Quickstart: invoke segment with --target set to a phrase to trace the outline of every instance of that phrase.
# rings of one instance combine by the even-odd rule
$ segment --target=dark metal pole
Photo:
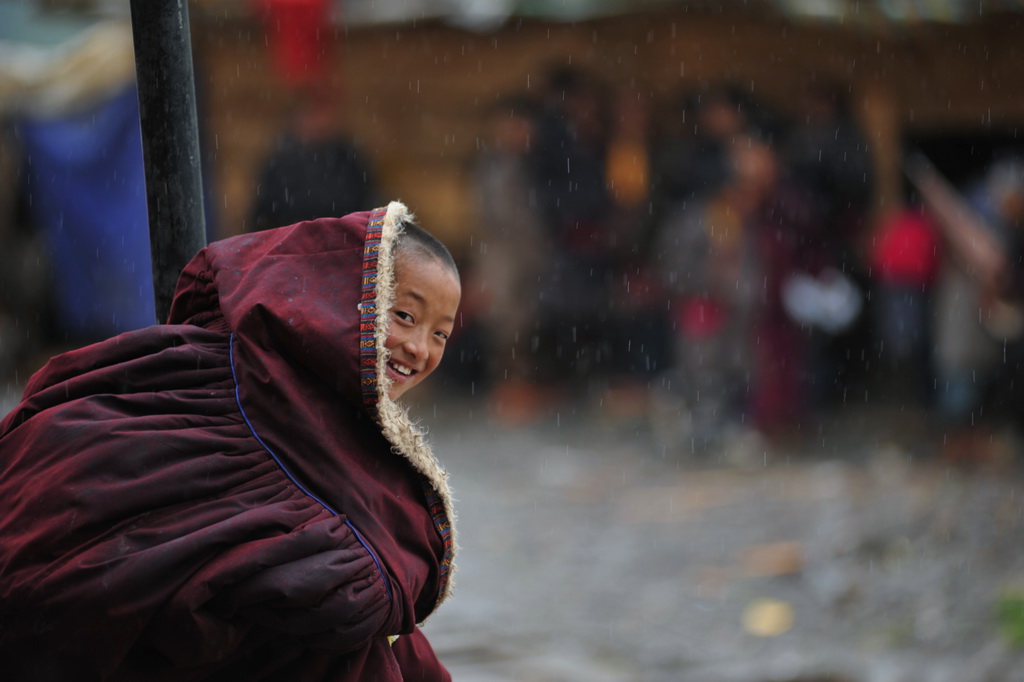
[[[206,238],[194,80],[187,0],[130,0],[141,124],[157,321],[164,322],[169,311],[178,274],[196,252],[205,245]]]

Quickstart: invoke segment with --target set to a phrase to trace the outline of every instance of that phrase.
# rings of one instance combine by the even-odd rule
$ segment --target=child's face
[[[394,400],[424,380],[440,363],[448,337],[452,332],[461,294],[461,288],[457,276],[447,266],[432,258],[400,252],[396,260],[396,295],[394,305],[389,314],[389,333],[384,346],[392,352],[386,370],[391,382],[389,397]]]

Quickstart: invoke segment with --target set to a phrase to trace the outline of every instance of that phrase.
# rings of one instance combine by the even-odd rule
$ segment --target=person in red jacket
[[[55,357],[29,381],[22,402],[0,424],[0,655],[6,680],[449,680],[418,626],[450,593],[455,543],[447,475],[398,399],[438,367],[461,295],[457,268],[443,245],[417,226],[404,205],[394,202],[385,208],[229,238],[202,249],[181,273],[168,321]]]

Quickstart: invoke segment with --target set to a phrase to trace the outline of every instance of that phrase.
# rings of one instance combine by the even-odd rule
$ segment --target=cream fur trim
[[[389,203],[383,223],[378,263],[376,301],[378,314],[376,324],[378,414],[384,435],[393,447],[393,451],[405,457],[417,471],[424,475],[441,498],[451,529],[453,552],[457,551],[457,538],[455,530],[455,516],[447,473],[436,459],[427,440],[425,431],[412,421],[406,407],[388,397],[391,382],[385,369],[391,353],[384,347],[388,334],[389,312],[394,303],[396,285],[394,255],[394,247],[404,222],[414,222],[414,216],[403,203],[394,201]],[[438,601],[438,605],[451,595],[455,567],[454,559],[450,567],[446,586]]]

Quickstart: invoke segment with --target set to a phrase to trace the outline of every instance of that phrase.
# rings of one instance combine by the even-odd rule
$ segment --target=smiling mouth
[[[398,364],[393,362],[389,362],[388,367],[398,374],[404,377],[410,377],[416,374],[416,370],[413,369],[404,365]]]

